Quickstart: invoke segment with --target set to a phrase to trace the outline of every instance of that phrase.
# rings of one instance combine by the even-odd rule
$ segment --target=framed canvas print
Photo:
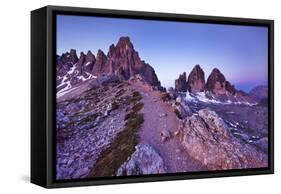
[[[235,18],[127,11],[66,7],[48,6],[31,12],[31,182],[48,188],[90,185],[123,183],[248,175],[269,174],[273,173],[273,55],[273,20],[268,20]]]

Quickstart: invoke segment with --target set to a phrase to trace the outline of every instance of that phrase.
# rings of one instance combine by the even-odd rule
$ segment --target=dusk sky
[[[188,74],[196,64],[200,64],[205,73],[206,80],[212,69],[216,67],[225,75],[226,79],[236,86],[237,89],[241,89],[247,92],[254,87],[258,85],[267,85],[268,76],[267,72],[268,60],[268,43],[267,41],[268,31],[266,27],[261,27],[230,25],[207,24],[197,23],[175,22],[143,20],[129,19],[120,19],[96,17],[78,16],[67,16],[59,15],[57,18],[57,54],[61,54],[68,51],[72,48],[76,49],[78,54],[82,51],[85,53],[90,50],[96,55],[99,48],[107,54],[110,44],[116,44],[120,36],[129,36],[134,46],[135,50],[139,52],[141,59],[150,64],[155,70],[157,75],[163,86],[167,87],[174,86],[175,79],[184,71]]]

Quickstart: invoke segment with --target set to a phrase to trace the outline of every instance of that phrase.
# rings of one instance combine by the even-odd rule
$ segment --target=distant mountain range
[[[120,80],[126,80],[136,75],[140,75],[147,83],[160,89],[162,89],[161,84],[152,66],[141,59],[138,53],[135,49],[129,37],[120,37],[116,45],[110,45],[109,50],[106,55],[102,50],[99,50],[95,56],[90,50],[87,53],[81,52],[79,57],[78,57],[75,49],[71,49],[70,51],[57,56],[57,63],[56,67],[57,75],[56,79],[57,87],[57,94],[67,91],[74,87],[78,86],[82,82],[91,79],[106,76],[114,76]],[[200,65],[196,65],[187,77],[184,71],[175,82],[175,92],[187,92],[190,98],[196,101],[204,100],[208,102],[215,102],[251,104],[255,104],[262,100],[264,102],[267,97],[267,86],[259,86],[254,89],[248,94],[240,90],[237,90],[224,76],[219,69],[214,68],[205,82],[205,74]]]
[[[187,99],[195,101],[203,101],[213,103],[219,103],[232,104],[230,103],[239,104],[256,104],[263,98],[267,98],[267,86],[259,86],[254,89],[248,94],[241,90],[237,90],[234,85],[229,82],[221,72],[218,68],[214,68],[209,76],[205,82],[205,74],[202,68],[197,64],[192,70],[188,76],[186,76],[186,71],[180,74],[178,79],[175,80],[175,92],[188,92]]]
[[[260,100],[268,98],[268,87],[264,85],[259,85],[261,86],[258,86],[252,89],[249,93],[249,95],[256,99],[256,100]]]

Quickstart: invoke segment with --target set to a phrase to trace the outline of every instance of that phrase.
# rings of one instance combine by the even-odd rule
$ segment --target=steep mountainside
[[[189,74],[187,80],[185,73],[179,76],[179,77],[175,82],[175,91],[180,92],[187,92],[187,100],[194,101],[200,101],[209,103],[213,103],[232,104],[230,103],[239,104],[247,104],[251,105],[257,103],[256,99],[244,92],[236,89],[235,86],[230,83],[221,72],[218,68],[214,68],[211,73],[208,77],[205,83],[205,75],[203,69],[198,65],[196,65]]]
[[[234,86],[230,84],[230,82],[226,80],[225,76],[216,68],[214,68],[209,76],[207,80],[206,87],[207,85],[207,90],[212,92],[212,93],[221,95],[224,94],[229,94],[234,95],[236,91],[235,87]]]
[[[203,92],[205,89],[205,77],[204,72],[199,65],[196,65],[192,70],[188,77],[187,83],[188,91],[191,92]]]
[[[61,93],[72,88],[82,82],[89,79],[107,75],[113,75],[117,76],[121,80],[127,80],[131,77],[137,74],[141,75],[148,83],[154,86],[160,87],[161,85],[153,68],[149,64],[144,62],[139,56],[138,52],[135,50],[133,45],[128,37],[121,37],[116,45],[112,44],[106,56],[102,50],[98,50],[96,57],[91,51],[88,51],[86,55],[81,51],[79,58],[77,57],[76,50],[72,49],[68,52],[61,55],[62,56],[57,56],[57,92]]]

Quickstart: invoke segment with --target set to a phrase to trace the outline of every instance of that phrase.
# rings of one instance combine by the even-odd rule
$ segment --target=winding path
[[[171,107],[162,101],[161,97],[161,93],[158,91],[152,91],[149,86],[140,82],[135,82],[131,83],[131,87],[142,95],[142,101],[144,105],[142,112],[144,115],[144,122],[139,134],[140,138],[140,143],[147,143],[153,146],[154,149],[160,154],[163,159],[167,169],[168,173],[182,172],[195,171],[200,171],[207,169],[198,162],[189,157],[189,156],[181,145],[179,138],[173,135],[177,129],[178,125],[178,120],[176,116]],[[163,143],[160,136],[162,129],[167,129],[172,133],[172,137]],[[159,116],[164,113],[166,113],[166,116]]]

